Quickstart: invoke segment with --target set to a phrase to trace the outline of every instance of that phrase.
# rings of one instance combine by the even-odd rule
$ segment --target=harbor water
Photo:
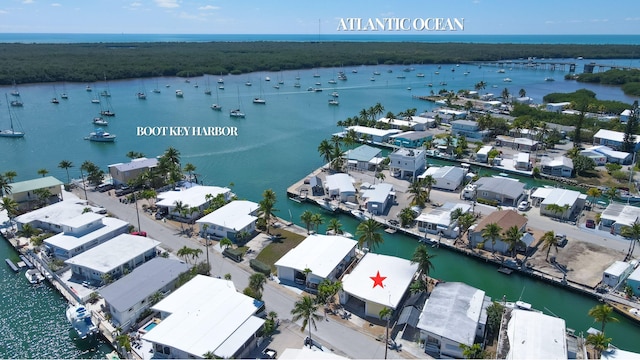
[[[404,72],[405,66],[382,65],[297,71],[252,73],[247,75],[223,76],[225,90],[217,90],[219,75],[191,78],[189,84],[182,78],[140,79],[79,84],[70,83],[19,85],[23,107],[10,109],[26,134],[23,139],[0,139],[0,173],[12,170],[18,173],[17,181],[38,177],[38,169],[47,169],[50,174],[65,182],[68,174],[57,166],[61,160],[71,161],[75,166],[69,170],[71,178],[80,176],[79,166],[85,161],[92,161],[106,171],[108,165],[130,160],[125,156],[128,151],[141,152],[150,157],[159,155],[171,145],[180,151],[182,164],[194,163],[199,181],[207,185],[231,186],[240,198],[259,201],[265,189],[273,189],[278,196],[276,215],[300,224],[300,214],[305,210],[322,213],[326,223],[331,215],[317,207],[286,200],[286,188],[323,164],[317,148],[321,141],[342,130],[336,123],[378,103],[395,113],[414,107],[418,113],[434,108],[434,104],[414,98],[443,88],[455,90],[470,89],[481,80],[489,83],[484,92],[499,94],[506,87],[512,95],[523,89],[538,102],[549,92],[568,92],[583,88],[594,90],[600,99],[611,99],[632,103],[634,99],[623,94],[619,87],[585,84],[562,80],[565,73],[558,71],[508,68],[505,73],[497,73],[498,67],[457,66],[413,65],[414,71]],[[0,358],[100,357],[110,351],[99,344],[83,347],[69,338],[70,327],[64,315],[66,301],[50,286],[30,287],[23,275],[15,274],[5,266],[0,274]],[[442,249],[432,249],[435,255],[433,276],[444,281],[461,281],[485,290],[493,299],[523,300],[544,311],[565,318],[568,327],[582,333],[595,324],[586,312],[598,303],[595,299],[515,273],[509,276],[497,272],[495,266]],[[204,127],[237,127],[237,136],[138,136],[138,127],[168,127],[173,126]],[[640,328],[618,315],[621,321],[607,326],[607,334],[619,348],[640,352]],[[117,116],[106,118],[110,124],[104,129],[117,136],[115,143],[92,143],[83,138],[96,129],[91,122],[102,107],[110,106]],[[385,241],[379,252],[405,258],[410,258],[417,240],[398,234],[384,234]],[[1,95],[0,127],[8,127],[7,105]],[[338,215],[346,230],[355,234],[356,219]],[[4,240],[0,249],[4,257],[16,257],[15,253]],[[245,119],[229,118],[229,110],[239,108],[247,114]],[[112,97],[100,98],[101,104],[90,103],[100,91],[108,89]],[[50,99],[65,91],[70,97],[57,104],[50,103]],[[339,71],[345,71],[349,80],[328,84],[329,79],[336,79]],[[327,103],[333,90],[339,93],[339,107]],[[262,93],[267,105],[252,104],[252,99]],[[626,65],[640,67],[639,60],[619,60]],[[321,82],[322,92],[306,91],[317,82]],[[222,104],[223,111],[214,111],[209,107],[214,103]],[[146,100],[139,100],[135,94],[142,91],[148,95]],[[175,97],[176,89],[183,90],[184,98]],[[292,87],[299,75],[301,88]],[[544,81],[545,77],[555,77],[555,82]],[[5,87],[0,89],[8,94],[13,88]],[[204,95],[205,88],[213,90],[211,95]],[[274,88],[279,79],[283,81],[279,89]],[[92,92],[85,91],[87,84],[93,88]],[[502,82],[508,76],[513,82]],[[151,92],[156,86],[161,93]]]

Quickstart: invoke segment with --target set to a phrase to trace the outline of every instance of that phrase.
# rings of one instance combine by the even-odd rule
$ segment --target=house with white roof
[[[470,120],[455,120],[451,122],[451,134],[454,136],[464,136],[468,139],[475,140],[481,140],[485,138],[490,134],[490,130],[480,130],[478,122]]]
[[[558,113],[562,111],[566,108],[572,104],[569,102],[560,102],[558,103],[547,103],[546,106],[546,110],[551,112],[555,112]]]
[[[44,207],[31,211],[16,217],[14,220],[17,224],[18,229],[22,229],[23,224],[28,224],[33,227],[56,233],[62,232],[62,227],[61,223],[78,216],[84,213],[87,208],[94,211],[100,211],[99,209],[88,205],[87,200],[73,199],[69,199]]]
[[[424,172],[417,177],[423,180],[426,176],[430,176],[435,180],[435,184],[431,187],[438,189],[453,191],[457,189],[462,183],[466,174],[466,170],[460,167],[450,166],[439,167],[431,166]]]
[[[395,192],[392,184],[386,183],[379,183],[362,192],[360,196],[363,200],[367,211],[374,215],[381,215],[386,213],[391,204],[393,204],[395,197]]]
[[[632,226],[635,222],[640,221],[640,208],[637,207],[619,203],[611,202],[601,214],[599,225],[600,229],[607,230],[612,234],[620,234],[623,228]]]
[[[360,139],[366,136],[368,140],[377,143],[387,143],[392,135],[403,132],[402,130],[396,129],[392,129],[386,130],[373,128],[362,126],[351,126],[346,129],[349,130],[354,130]]]
[[[475,156],[476,156],[476,161],[481,163],[485,163],[488,162],[489,153],[493,148],[493,146],[487,145],[485,145],[480,148],[477,152]]]
[[[344,271],[355,258],[355,250],[357,245],[357,241],[342,236],[313,234],[309,236],[294,248],[289,251],[275,263],[278,279],[282,282],[301,285],[310,290],[315,291],[319,283],[326,279],[333,281],[337,280],[341,276]],[[303,272],[307,269],[312,271],[307,275]]]
[[[601,145],[596,145],[598,146],[593,146],[580,151],[580,155],[586,156],[591,158],[595,160],[597,166],[603,165],[608,162],[611,163],[617,163],[622,165],[626,165],[631,164],[633,158],[633,154],[627,152],[619,151],[613,149],[607,146]],[[604,161],[601,160],[604,156]]]
[[[370,170],[383,160],[381,156],[382,151],[380,149],[367,145],[362,145],[352,150],[348,150],[345,155],[349,167],[358,169],[363,170]]]
[[[414,149],[420,147],[425,143],[432,140],[434,136],[434,132],[430,131],[409,131],[390,136],[392,141],[394,145],[401,147]]]
[[[420,131],[426,130],[429,127],[427,123],[419,123],[412,120],[414,119],[392,119],[383,117],[376,121],[382,124],[386,124],[385,126],[391,129],[395,129],[404,130],[408,129]]]
[[[445,116],[450,116],[452,120],[458,119],[462,119],[466,118],[467,114],[467,111],[463,110],[459,110],[447,108],[439,108],[434,110],[437,114]]]
[[[228,203],[222,207],[208,214],[196,221],[199,225],[200,229],[200,234],[204,237],[209,236],[220,239],[225,237],[235,242],[237,234],[244,233],[253,234],[256,229],[257,213],[259,205],[254,202],[243,200],[235,200]]]
[[[604,145],[617,150],[621,150],[624,142],[624,132],[612,131],[613,130],[600,129],[593,137],[593,145]],[[633,140],[635,144],[634,151],[640,150],[640,136],[636,135]]]
[[[72,277],[76,276],[82,279],[92,281],[103,282],[103,276],[108,275],[113,279],[117,279],[156,256],[156,248],[160,242],[147,237],[125,234],[121,234],[110,240],[71,258],[64,262],[71,266]]]
[[[530,170],[532,165],[531,166],[530,154],[528,153],[518,152],[520,153],[515,154],[513,160],[515,169],[519,170],[528,171]]]
[[[62,200],[62,187],[63,183],[59,180],[52,176],[47,176],[9,184],[11,188],[11,192],[3,195],[18,203],[19,207],[22,209],[31,209],[37,202],[41,201],[38,196],[38,190],[48,190],[50,194],[49,199],[43,199],[47,205]]]
[[[342,276],[343,289],[339,295],[341,304],[348,304],[366,316],[378,318],[381,310],[386,307],[394,310],[399,308],[418,269],[418,264],[413,264],[408,260],[391,256],[371,253],[369,252],[360,260],[352,271]]]
[[[632,289],[634,295],[636,296],[640,296],[640,267],[638,267],[628,276],[626,280],[626,284],[630,286]]]
[[[621,123],[625,123],[630,119],[628,118],[632,115],[632,111],[630,109],[626,109],[622,111],[619,116],[619,120]]]
[[[424,126],[424,129],[427,129],[436,127],[436,120],[434,117],[424,116],[412,116],[411,119],[412,121],[422,125]]]
[[[548,157],[543,157],[540,163],[540,171],[545,174],[562,177],[571,177],[573,173],[573,160],[565,156],[559,156],[554,158]]]
[[[331,197],[335,197],[339,199],[343,202],[356,202],[356,190],[354,186],[355,179],[347,174],[343,173],[339,173],[326,176],[324,185],[327,195]]]
[[[615,288],[624,281],[633,272],[634,268],[632,264],[626,262],[620,261],[614,261],[603,273],[602,284]]]
[[[501,233],[506,232],[510,227],[516,226],[523,235],[520,240],[525,245],[523,248],[522,244],[516,245],[516,251],[525,251],[532,245],[533,239],[526,231],[527,218],[519,214],[514,210],[501,210],[493,212],[481,220],[474,228],[469,230],[468,235],[469,242],[472,247],[476,247],[482,242],[484,250],[496,251],[505,254],[509,253],[509,244],[499,239],[495,239],[495,245],[492,240],[483,238],[483,230],[490,224],[496,224],[502,229]]]
[[[420,338],[424,340],[425,352],[440,358],[463,358],[461,345],[471,346],[475,343],[483,344],[486,333],[487,315],[486,308],[492,304],[491,299],[484,291],[459,282],[444,282],[437,285],[432,291],[428,300],[423,309],[417,326],[420,330]]]
[[[564,219],[570,219],[577,215],[582,211],[587,199],[587,195],[574,190],[562,189],[553,189],[540,204],[540,214],[552,217],[558,217]],[[548,209],[548,206],[554,204],[564,208],[563,213],[556,213]]]
[[[516,207],[524,196],[524,192],[525,184],[518,181],[517,180],[504,177],[482,177],[475,182],[476,188],[476,197],[479,199],[483,199],[497,201],[499,205]]]
[[[565,320],[561,318],[547,315],[540,312],[518,309],[506,309],[506,314],[502,317],[507,319],[506,329],[502,328],[498,342],[497,354],[503,354],[505,359],[567,359],[568,355]],[[508,343],[507,349],[503,346]]]
[[[259,332],[266,321],[256,316],[264,304],[237,291],[232,281],[198,275],[152,307],[152,310],[160,312],[162,321],[143,335],[142,339],[151,342],[155,357],[180,359],[203,358],[204,354],[210,352],[217,358],[247,358],[250,352],[255,349]]]
[[[135,179],[147,171],[158,166],[158,158],[153,158],[149,159],[144,157],[133,159],[127,163],[120,163],[109,165],[108,170],[114,185],[127,185],[130,181]]]
[[[97,291],[105,301],[105,306],[111,316],[111,322],[125,332],[134,325],[139,316],[153,305],[151,299],[154,294],[159,293],[166,295],[175,290],[178,277],[190,269],[190,265],[178,260],[157,257],[134,269],[131,273]]]
[[[185,189],[173,190],[161,193],[157,195],[156,206],[160,208],[166,208],[169,215],[174,218],[179,219],[184,219],[191,221],[202,216],[202,212],[209,207],[211,200],[221,193],[226,201],[230,201],[233,196],[233,194],[229,188],[213,186],[193,186]],[[180,202],[188,209],[196,208],[197,212],[182,214],[175,210],[176,204]],[[211,199],[207,196],[210,195]]]
[[[44,240],[43,244],[50,254],[56,258],[66,260],[103,243],[119,235],[127,232],[130,224],[120,219],[105,216],[91,212],[89,212],[61,222],[62,232],[48,238]]]
[[[390,173],[402,179],[409,177],[415,179],[417,175],[426,169],[426,155],[425,150],[419,149],[411,149],[399,148],[388,155],[390,161],[389,163]]]
[[[456,238],[459,234],[459,229],[457,220],[453,221],[451,219],[451,215],[456,209],[460,209],[464,213],[471,211],[471,205],[464,203],[445,203],[442,207],[436,208],[427,213],[422,213],[416,218],[417,226],[419,231],[434,234],[441,234],[446,237],[451,238]]]

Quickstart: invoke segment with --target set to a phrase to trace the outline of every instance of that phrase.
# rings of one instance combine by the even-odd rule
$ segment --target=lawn
[[[271,229],[271,234],[279,237],[275,240],[274,240],[261,251],[256,258],[258,260],[271,267],[272,273],[276,274],[276,270],[274,263],[290,250],[302,242],[307,237],[281,229]]]

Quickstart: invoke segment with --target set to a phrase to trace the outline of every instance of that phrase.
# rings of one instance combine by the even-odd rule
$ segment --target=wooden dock
[[[629,319],[635,321],[636,325],[640,325],[640,308],[633,308],[615,301],[607,300],[605,302],[613,308],[617,312]]]
[[[13,263],[10,259],[6,258],[5,261],[10,268],[15,272],[19,272],[20,270],[17,266],[17,265]]]

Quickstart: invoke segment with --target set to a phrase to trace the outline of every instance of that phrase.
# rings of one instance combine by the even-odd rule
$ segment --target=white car
[[[517,209],[521,211],[525,211],[529,209],[529,202],[527,201],[523,201],[521,202],[520,202],[517,208]]]

